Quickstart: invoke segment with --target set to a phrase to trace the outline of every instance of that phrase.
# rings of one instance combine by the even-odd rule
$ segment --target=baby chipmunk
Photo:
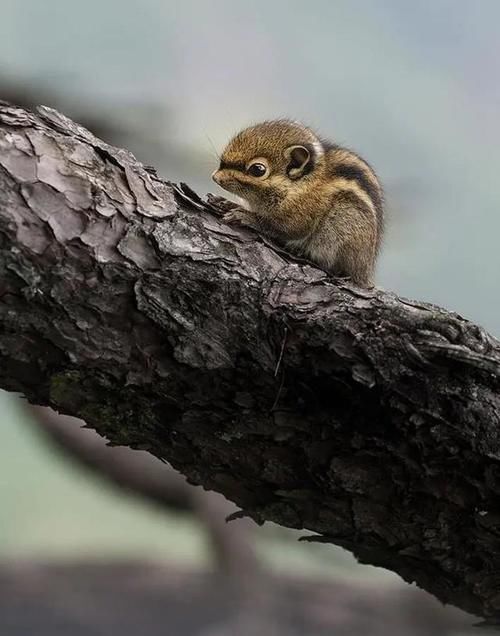
[[[242,198],[246,204],[245,208],[236,207],[223,216],[226,221],[248,225],[275,240],[289,251],[312,261],[336,276],[350,278],[357,286],[368,287],[373,284],[374,267],[383,232],[383,192],[378,179],[369,164],[353,152],[318,137],[310,128],[291,120],[275,120],[262,123],[244,129],[229,142],[222,154],[219,168],[211,175],[218,185]]]

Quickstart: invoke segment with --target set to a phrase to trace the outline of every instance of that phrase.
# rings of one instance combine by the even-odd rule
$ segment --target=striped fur
[[[293,252],[308,258],[333,274],[347,276],[360,286],[372,285],[374,267],[382,237],[384,221],[382,188],[375,173],[368,163],[352,151],[321,139],[309,128],[297,122],[288,120],[267,121],[245,129],[231,140],[223,152],[219,168],[213,175],[214,180],[225,189],[243,198],[248,204],[248,209],[236,215],[232,213],[228,220],[236,220],[253,226],[275,239]],[[266,174],[255,178],[246,172],[250,164],[260,161],[266,168]],[[293,149],[298,146],[300,150],[293,156]]]

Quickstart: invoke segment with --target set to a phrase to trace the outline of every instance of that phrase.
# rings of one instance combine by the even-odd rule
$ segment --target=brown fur
[[[287,120],[267,121],[245,129],[231,140],[222,154],[220,167],[213,175],[214,180],[225,189],[238,195],[246,201],[248,208],[229,212],[225,219],[250,225],[275,239],[293,252],[306,257],[336,275],[350,277],[353,282],[364,287],[373,285],[373,273],[383,231],[383,194],[379,181],[370,166],[353,152],[322,140],[310,129],[298,123]],[[263,165],[267,173],[259,178],[246,172],[250,165],[257,162]],[[297,145],[300,149],[294,155],[293,150]]]

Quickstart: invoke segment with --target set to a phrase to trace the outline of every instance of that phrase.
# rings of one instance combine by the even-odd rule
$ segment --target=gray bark
[[[0,103],[0,387],[24,394],[29,400],[81,418],[113,443],[142,448],[168,461],[194,483],[222,492],[258,522],[268,521],[317,533],[316,539],[347,547],[363,562],[389,568],[445,601],[494,621],[500,617],[500,524],[499,343],[477,326],[436,306],[406,300],[381,290],[357,290],[285,255],[248,230],[227,226],[213,213],[216,207],[182,194],[138,163],[128,152],[110,147],[55,111],[42,108],[37,115]]]

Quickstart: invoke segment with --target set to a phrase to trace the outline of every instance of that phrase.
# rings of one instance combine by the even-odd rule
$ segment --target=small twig
[[[285,347],[288,333],[288,329],[285,325],[284,331],[284,335],[281,347],[280,353],[274,373],[274,377],[276,377],[279,371],[280,366],[283,358]]]
[[[283,387],[284,383],[285,376],[285,372],[283,371],[279,388],[277,393],[273,404],[271,408],[272,413],[275,409],[279,401]]]
[[[274,377],[277,377],[282,361],[286,344],[288,332],[287,325],[284,328],[284,335],[277,363],[274,372]],[[285,371],[283,370],[280,383],[275,399],[271,408],[271,413],[275,410],[280,398],[284,383],[285,375]]]

